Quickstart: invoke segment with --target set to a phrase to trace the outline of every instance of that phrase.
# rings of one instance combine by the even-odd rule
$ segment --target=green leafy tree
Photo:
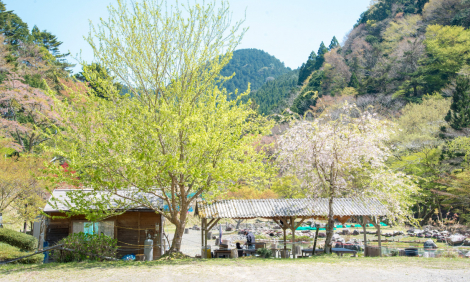
[[[94,93],[96,95],[100,97],[105,98],[107,94],[108,89],[107,88],[110,84],[114,85],[117,91],[122,91],[123,87],[120,83],[116,82],[116,78],[110,75],[108,71],[99,64],[97,63],[93,63],[88,65],[84,65],[81,72],[75,75],[75,78],[82,82],[87,82],[89,86]]]
[[[226,90],[218,87],[220,72],[229,61],[244,32],[238,33],[241,22],[231,25],[228,3],[214,4],[187,6],[175,5],[168,8],[166,4],[152,1],[133,2],[129,5],[118,0],[116,6],[109,6],[109,20],[102,20],[98,26],[92,26],[88,40],[99,63],[127,85],[132,95],[121,96],[112,84],[108,84],[107,100],[81,92],[76,92],[67,100],[56,99],[57,107],[64,121],[49,150],[66,159],[72,170],[77,171],[81,184],[93,189],[89,192],[79,190],[70,193],[73,214],[85,214],[90,221],[124,212],[120,210],[110,209],[111,201],[118,202],[121,210],[141,205],[161,214],[176,226],[175,235],[169,251],[179,251],[189,208],[199,196],[209,199],[218,195],[223,187],[227,189],[241,182],[251,185],[263,185],[269,171],[263,150],[258,150],[260,137],[270,133],[273,124],[256,114],[249,104],[239,103],[239,99],[228,101]],[[59,166],[51,165],[50,170],[58,177],[51,179],[57,182],[76,183]],[[99,203],[88,202],[88,194],[95,195],[99,193],[104,200]],[[168,211],[161,211],[159,204],[150,200],[156,196],[168,206]],[[97,210],[89,210],[92,203]]]
[[[285,175],[285,176],[278,178],[272,185],[271,189],[278,195],[283,198],[304,198],[309,196],[309,191],[302,186],[300,180],[294,175]]]
[[[451,26],[429,25],[426,30],[426,37],[425,44],[428,57],[424,63],[425,64],[427,92],[430,93],[438,91],[448,83],[452,79],[456,77],[458,73],[464,65],[470,65],[470,30],[465,30],[465,28],[457,26]]]

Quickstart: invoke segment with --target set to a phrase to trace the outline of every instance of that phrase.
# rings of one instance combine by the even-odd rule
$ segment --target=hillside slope
[[[230,76],[235,73],[235,76],[223,85],[232,95],[228,98],[235,99],[234,93],[235,89],[238,89],[238,93],[242,93],[246,91],[249,83],[252,91],[259,89],[266,81],[272,80],[292,70],[284,65],[285,64],[278,59],[264,51],[256,49],[241,49],[234,51],[231,61],[221,70],[221,75],[226,76]]]
[[[333,48],[326,53],[321,68],[313,70],[303,84],[302,90],[294,102],[293,111],[302,114],[314,107],[317,99],[325,95],[335,96],[348,94],[372,105],[385,109],[390,109],[392,115],[409,102],[421,102],[423,95],[437,93],[446,96],[453,96],[456,82],[461,74],[467,72],[470,64],[470,34],[468,30],[470,23],[470,0],[378,0],[361,15],[357,23],[345,39],[343,45]]]

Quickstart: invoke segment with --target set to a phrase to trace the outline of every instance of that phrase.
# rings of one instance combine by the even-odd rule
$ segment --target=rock
[[[424,249],[433,249],[437,248],[437,246],[434,242],[433,240],[428,240],[424,242],[423,245]]]
[[[342,231],[342,235],[349,235],[350,234],[350,230],[348,229],[343,229]]]
[[[353,233],[353,235],[360,235],[360,232],[358,230],[354,230]]]
[[[318,234],[319,239],[320,238],[326,238],[326,233],[320,232]]]

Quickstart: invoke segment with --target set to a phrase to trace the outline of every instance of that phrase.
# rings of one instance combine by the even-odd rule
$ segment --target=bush
[[[115,258],[117,249],[117,240],[103,234],[86,234],[82,232],[72,234],[58,242],[57,244],[64,244],[63,248],[71,249],[75,251],[54,250],[52,257],[57,262],[66,262],[90,260],[104,260],[96,256],[90,255],[91,254],[107,257]]]
[[[32,251],[36,249],[38,245],[38,242],[36,238],[30,235],[29,235],[9,229],[4,228],[0,228],[0,242],[3,242],[15,247],[16,247],[22,250]]]
[[[24,252],[22,251],[18,248],[5,243],[0,243],[0,261],[6,261],[20,257],[30,254],[30,252]],[[38,254],[33,256],[21,259],[13,263],[35,264],[41,263],[43,261],[44,255],[42,254]]]
[[[272,251],[270,249],[264,248],[260,248],[256,250],[256,253],[260,256],[264,258],[270,258],[272,255]]]

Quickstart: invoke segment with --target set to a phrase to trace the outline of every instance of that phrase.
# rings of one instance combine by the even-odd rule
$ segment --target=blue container
[[[44,259],[43,263],[47,263],[48,262],[49,252],[47,251],[45,252],[44,253]],[[47,248],[49,245],[50,244],[46,241],[44,241],[43,244],[43,249]]]
[[[406,248],[405,251],[405,256],[414,257],[418,256],[418,248]]]

